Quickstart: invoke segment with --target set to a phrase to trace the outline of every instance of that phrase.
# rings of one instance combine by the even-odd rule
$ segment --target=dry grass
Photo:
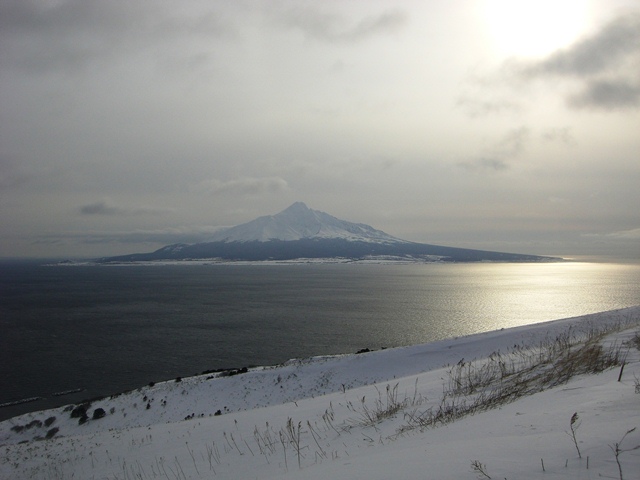
[[[406,424],[398,431],[398,435],[411,430],[431,428],[452,422],[464,416],[495,408],[523,397],[566,383],[574,376],[584,374],[594,374],[622,364],[626,357],[626,348],[616,344],[604,349],[600,342],[607,333],[593,330],[584,335],[574,335],[569,331],[548,342],[542,343],[534,348],[515,347],[508,354],[494,353],[487,360],[478,362],[460,362],[449,369],[448,375],[440,402],[426,409],[415,408],[405,414]]]

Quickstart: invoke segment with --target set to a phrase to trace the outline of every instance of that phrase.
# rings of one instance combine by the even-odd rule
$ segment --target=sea
[[[0,266],[0,419],[134,389],[149,383],[193,375],[212,370],[278,364],[293,358],[342,354],[430,342],[436,340],[622,308],[640,304],[640,265],[573,262],[547,263],[403,264],[184,264],[107,266],[89,265],[45,265],[35,262],[1,261]]]

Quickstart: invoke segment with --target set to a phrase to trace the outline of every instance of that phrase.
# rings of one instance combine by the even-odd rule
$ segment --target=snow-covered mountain
[[[300,259],[339,259],[351,261],[390,260],[429,262],[466,262],[489,261],[514,262],[540,262],[561,260],[556,258],[475,250],[425,244],[406,241],[364,224],[345,221],[323,212],[311,209],[301,202],[297,202],[278,214],[264,216],[243,224],[220,231],[204,243],[168,245],[150,253],[143,253],[97,259],[100,263],[119,262],[139,262],[171,260],[213,259],[227,261],[290,261]]]
[[[260,217],[251,221],[216,233],[209,241],[214,242],[264,242],[276,240],[285,241],[294,241],[304,239],[343,239],[351,241],[379,243],[409,243],[376,229],[368,225],[341,220],[326,213],[308,208],[303,202],[296,202],[278,214]]]

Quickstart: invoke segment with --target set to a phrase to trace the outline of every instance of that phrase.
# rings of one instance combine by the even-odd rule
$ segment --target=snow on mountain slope
[[[326,213],[308,208],[303,202],[296,202],[278,214],[260,217],[254,220],[228,229],[215,234],[209,241],[214,242],[249,242],[253,241],[266,242],[272,240],[293,241],[303,239],[330,238],[337,238],[355,241],[378,243],[410,243],[364,224],[354,223],[341,220]]]
[[[400,239],[365,224],[348,222],[319,211],[310,209],[303,202],[297,202],[280,213],[261,217],[246,223],[217,232],[205,242],[192,244],[174,244],[163,247],[153,252],[98,258],[96,262],[101,263],[177,261],[211,259],[218,261],[285,261],[317,259],[348,259],[352,261],[384,260],[422,262],[469,262],[488,261],[511,262],[546,262],[563,260],[557,258],[499,252],[494,252],[416,243]]]

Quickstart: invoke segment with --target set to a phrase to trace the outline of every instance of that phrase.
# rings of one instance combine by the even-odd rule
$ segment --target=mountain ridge
[[[290,261],[298,259],[349,259],[353,261],[379,259],[424,262],[478,262],[482,261],[505,262],[539,262],[562,261],[559,258],[459,248],[411,242],[398,238],[365,224],[349,222],[320,211],[311,209],[302,202],[296,202],[278,214],[259,217],[251,221],[217,232],[206,242],[191,244],[179,243],[165,246],[153,252],[125,255],[98,259],[98,263],[141,262],[167,260],[193,260],[212,259],[224,261]]]

